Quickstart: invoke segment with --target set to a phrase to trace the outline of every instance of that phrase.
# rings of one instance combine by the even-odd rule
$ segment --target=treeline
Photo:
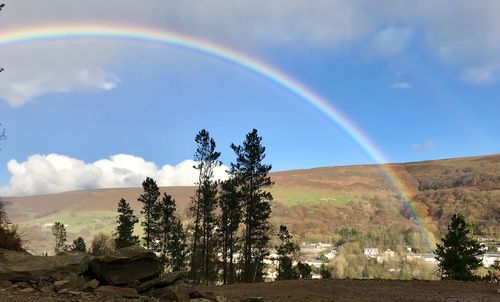
[[[222,165],[215,141],[206,130],[202,130],[194,137],[197,147],[194,157],[196,164],[193,168],[198,172],[197,186],[189,209],[190,218],[185,227],[176,214],[176,203],[172,196],[165,193],[161,195],[158,186],[154,180],[148,177],[142,184],[144,192],[137,198],[143,205],[141,213],[143,217],[141,224],[144,236],[141,240],[133,235],[134,225],[139,221],[125,199],[120,200],[118,208],[119,213],[115,237],[116,247],[124,247],[141,243],[146,247],[160,255],[165,270],[189,270],[193,282],[208,284],[220,280],[224,283],[261,281],[263,277],[264,259],[269,253],[269,244],[271,227],[269,223],[272,195],[265,190],[272,182],[268,174],[272,167],[263,163],[266,149],[261,143],[262,139],[254,128],[246,137],[242,145],[231,144],[231,148],[237,157],[230,165],[228,180],[218,181],[214,175],[215,169]]]
[[[383,249],[390,249],[394,251],[402,251],[409,247],[418,252],[426,252],[430,251],[424,235],[419,227],[413,220],[405,218],[401,213],[404,209],[402,204],[396,197],[374,197],[364,200],[350,202],[344,206],[334,208],[327,202],[312,204],[300,204],[288,207],[278,203],[273,203],[274,214],[272,220],[273,225],[286,225],[293,234],[301,241],[316,242],[326,242],[334,244],[339,247],[348,242],[357,242],[362,247],[377,247]]]
[[[463,213],[470,219],[475,222],[475,234],[493,239],[500,238],[500,207],[497,206],[500,204],[500,193],[495,190],[490,191],[476,190],[471,190],[460,188],[454,188],[456,189],[430,190],[419,194],[413,199],[417,202],[425,206],[428,216],[432,218],[436,223],[438,230],[445,230],[447,223],[455,212],[459,212]]]

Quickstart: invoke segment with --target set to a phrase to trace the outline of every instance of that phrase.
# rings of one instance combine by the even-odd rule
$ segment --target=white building
[[[432,253],[423,253],[422,255],[422,259],[426,262],[434,264],[437,264],[438,262],[436,258],[436,255]]]
[[[303,262],[309,265],[312,267],[320,268],[321,266],[321,265],[325,264],[325,262],[321,260],[316,259],[314,260],[308,260]]]
[[[491,267],[493,264],[494,266],[495,261],[500,261],[500,253],[485,253],[483,256],[482,262],[484,267]]]
[[[379,251],[378,248],[364,248],[363,253],[366,257],[371,258],[375,258],[379,255]]]

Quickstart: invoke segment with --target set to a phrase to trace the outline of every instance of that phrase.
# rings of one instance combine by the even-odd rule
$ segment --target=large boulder
[[[55,256],[38,256],[30,255],[24,252],[20,252],[0,249],[0,280],[8,280],[14,282],[46,280],[51,278],[52,275],[71,276],[81,275],[88,270],[90,260],[89,256],[83,253],[66,253]]]
[[[130,284],[137,280],[142,281],[151,279],[158,276],[160,272],[160,262],[155,253],[139,246],[132,246],[117,250],[109,255],[93,258],[90,263],[90,270],[100,282],[111,285],[119,285]]]
[[[175,282],[182,279],[184,276],[183,272],[179,271],[175,272],[173,272],[169,273],[164,276],[147,281],[142,283],[136,287],[134,288],[140,293],[142,293],[151,290],[149,289],[163,288],[171,285]]]

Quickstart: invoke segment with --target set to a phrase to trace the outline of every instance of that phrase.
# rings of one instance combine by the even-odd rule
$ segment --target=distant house
[[[422,259],[426,262],[434,264],[437,264],[438,262],[437,258],[436,260],[436,255],[433,253],[423,253],[422,255]]]
[[[324,254],[325,257],[329,260],[331,260],[336,256],[337,252],[336,250],[333,250],[329,251],[330,252]]]
[[[378,248],[364,248],[363,253],[366,257],[371,258],[375,258],[379,255],[379,251]]]
[[[390,259],[394,259],[396,257],[396,253],[393,251],[389,249],[388,249],[381,254],[377,256],[376,257],[378,263],[381,263],[389,261]]]
[[[500,261],[500,253],[485,253],[483,256],[482,262],[484,267],[491,267],[493,264],[494,266],[495,261]]]
[[[405,256],[407,261],[419,261],[423,259],[421,254],[411,253],[407,253]]]
[[[315,260],[308,260],[304,262],[312,267],[320,268],[321,266],[321,265],[325,264],[325,262],[321,260],[317,259],[313,259]]]
[[[321,275],[320,274],[312,273],[311,278],[312,279],[321,279]]]
[[[300,249],[301,253],[308,254],[319,254],[319,253],[327,251],[333,248],[333,244],[323,243],[319,242],[321,243],[302,243],[300,247]]]
[[[46,224],[42,224],[42,228],[45,228],[43,229],[48,228],[49,228],[53,227],[54,223],[44,223]]]

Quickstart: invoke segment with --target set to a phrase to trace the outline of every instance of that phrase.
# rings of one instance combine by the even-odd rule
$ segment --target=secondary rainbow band
[[[399,178],[394,169],[384,163],[388,163],[384,156],[362,132],[362,131],[330,103],[296,80],[280,71],[256,59],[231,49],[213,43],[188,36],[162,30],[161,31],[149,28],[132,27],[127,25],[105,24],[62,24],[55,26],[40,26],[10,30],[6,32],[0,32],[0,46],[3,46],[40,41],[87,37],[92,38],[107,38],[151,42],[170,45],[207,55],[237,66],[269,80],[305,101],[325,115],[347,133],[378,164],[398,193],[413,213],[430,247],[434,247],[434,237],[411,202],[409,190]]]

